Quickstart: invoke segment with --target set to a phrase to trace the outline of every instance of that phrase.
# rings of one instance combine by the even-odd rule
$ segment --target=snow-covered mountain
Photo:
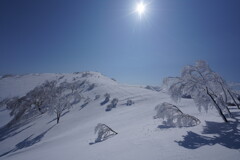
[[[81,159],[86,160],[144,160],[149,159],[153,160],[166,159],[175,160],[186,159],[213,159],[224,160],[228,159],[235,160],[239,159],[240,155],[240,124],[232,122],[226,125],[215,110],[211,110],[207,113],[199,113],[195,105],[191,99],[184,99],[179,103],[174,103],[170,98],[168,94],[156,87],[151,87],[133,86],[119,83],[97,72],[82,72],[84,73],[60,74],[32,74],[17,76],[4,76],[0,78],[0,99],[25,96],[30,91],[47,80],[49,81],[56,80],[58,84],[65,82],[70,83],[81,82],[81,87],[79,89],[83,98],[79,103],[73,104],[69,110],[65,110],[60,120],[60,124],[56,124],[56,116],[47,112],[43,114],[37,113],[32,114],[24,113],[32,116],[26,117],[10,127],[5,126],[13,117],[8,116],[10,111],[3,107],[0,108],[0,159],[9,160],[40,160],[44,159],[49,160],[55,159],[60,160],[77,160]],[[176,105],[185,113],[196,117],[201,120],[201,124],[193,127],[172,128],[168,128],[163,125],[161,120],[152,118],[156,115],[155,106],[163,102],[167,102]],[[104,141],[95,143],[97,137],[94,133],[94,128],[99,122],[109,126],[118,133]],[[118,99],[117,106],[109,111],[105,110],[114,98]],[[106,92],[111,96],[109,102],[104,102]],[[134,104],[127,105],[130,99]],[[26,111],[30,112],[33,110],[31,107]]]

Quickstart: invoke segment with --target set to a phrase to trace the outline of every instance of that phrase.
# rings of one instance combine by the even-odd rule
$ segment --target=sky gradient
[[[169,76],[178,76],[183,66],[190,64],[194,64],[196,60],[206,60],[214,71],[219,72],[227,81],[240,81],[240,62],[240,0],[144,0],[148,4],[145,15],[140,19],[133,11],[138,0],[0,0],[0,74],[53,73],[64,73],[80,71],[97,71],[114,78],[120,82],[132,84],[151,84],[156,85],[161,84],[163,78]]]

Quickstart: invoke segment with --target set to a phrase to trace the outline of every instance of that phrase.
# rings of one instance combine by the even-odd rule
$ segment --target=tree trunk
[[[41,108],[38,104],[37,107],[40,113],[43,114],[43,113]]]
[[[114,133],[115,134],[119,134],[117,132],[112,129],[108,126],[104,124],[107,128],[110,128],[108,129]]]
[[[233,117],[227,105],[227,102],[226,104],[226,108],[228,113],[231,119]]]
[[[239,104],[238,104],[233,96],[229,90],[227,90],[228,92],[235,104],[238,108],[239,110],[240,108]]]
[[[57,125],[59,123],[60,119],[60,114],[58,112],[57,117]]]
[[[222,111],[218,104],[217,104],[215,100],[212,96],[208,91],[208,87],[207,89],[206,87],[207,93],[215,105],[215,106],[223,120],[225,121],[223,122],[228,122],[228,121]]]

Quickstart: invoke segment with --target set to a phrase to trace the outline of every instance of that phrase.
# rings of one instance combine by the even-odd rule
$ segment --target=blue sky
[[[197,60],[205,60],[209,63],[213,70],[219,73],[228,81],[240,81],[240,76],[239,72],[240,64],[240,0],[144,0],[148,4],[145,15],[140,20],[137,14],[133,13],[137,0],[20,0],[0,0],[0,74],[50,73],[62,73],[80,71],[97,71],[114,78],[123,83],[138,84],[160,84],[163,78],[167,76],[178,76],[184,65],[193,64]]]

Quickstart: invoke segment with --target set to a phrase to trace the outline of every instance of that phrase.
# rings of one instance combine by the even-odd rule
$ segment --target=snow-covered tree
[[[170,78],[166,78],[163,82],[165,86],[168,86],[168,90],[173,100],[179,101],[183,95],[190,95],[193,99],[200,111],[203,107],[207,111],[211,106],[215,107],[219,114],[225,122],[229,122],[224,114],[231,116],[230,112],[227,105],[227,96],[229,96],[236,101],[238,101],[232,95],[233,95],[230,89],[220,76],[211,70],[207,63],[204,61],[197,61],[195,66],[190,65],[185,67],[184,68],[181,74],[181,77]]]
[[[57,122],[58,124],[59,122],[63,112],[68,109],[70,109],[71,105],[70,100],[71,100],[71,96],[70,95],[72,94],[66,94],[66,92],[64,91],[66,91],[64,87],[59,86],[55,86],[55,87],[51,93],[51,95],[49,95],[51,98],[50,105],[48,106],[50,106],[49,110],[51,114],[55,113],[57,117],[56,116]]]
[[[100,123],[95,127],[95,134],[99,135],[98,136],[95,141],[96,143],[99,142],[103,141],[109,138],[114,135],[119,134],[113,130],[108,126],[104,124]]]
[[[25,96],[22,97],[15,97],[5,100],[5,104],[3,104],[7,107],[6,108],[10,110],[10,115],[14,117],[13,118],[8,124],[8,126],[9,126],[15,123],[23,116],[27,109],[31,108],[31,103],[29,98]]]
[[[176,106],[166,102],[160,104],[155,107],[155,109],[157,112],[158,113],[154,116],[155,120],[157,118],[164,119],[163,124],[170,127],[187,127],[194,126],[200,124],[200,120],[193,116],[186,114],[185,114],[177,107]]]
[[[81,85],[83,85],[81,81],[76,81],[71,83],[64,81],[66,82],[63,82],[59,85],[62,87],[66,89],[70,89],[71,90],[71,94],[72,93],[81,87]]]
[[[116,98],[114,98],[109,105],[107,105],[106,111],[111,111],[112,108],[116,108],[117,102],[118,104],[118,99]]]
[[[47,105],[49,104],[50,96],[51,95],[53,90],[57,83],[58,82],[54,80],[52,81],[46,81],[42,84],[41,85],[36,87],[32,90],[26,94],[26,98],[27,96],[29,100],[30,98],[30,103],[37,107],[38,111],[42,114],[47,110]],[[46,106],[45,107],[45,108],[42,107]]]

